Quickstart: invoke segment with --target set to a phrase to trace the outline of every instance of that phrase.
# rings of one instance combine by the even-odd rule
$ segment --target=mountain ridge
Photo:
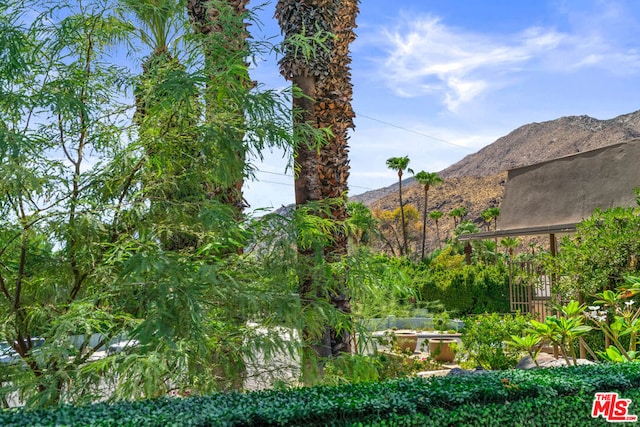
[[[572,116],[564,116],[557,119],[541,122],[533,122],[519,127],[476,152],[468,155],[459,161],[438,172],[442,178],[473,176],[487,176],[497,174],[517,167],[529,165],[581,152],[599,148],[634,138],[640,137],[640,110],[618,116],[611,119],[601,120],[586,115]],[[388,186],[351,196],[350,200],[364,203],[366,205],[397,191],[398,183],[393,183]],[[402,181],[404,186],[414,185],[414,179],[410,177]]]

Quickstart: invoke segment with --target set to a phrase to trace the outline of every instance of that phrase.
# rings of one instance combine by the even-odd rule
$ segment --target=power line
[[[395,124],[379,119],[357,112],[356,113],[356,117],[363,117],[401,130],[431,139],[442,143],[458,147],[466,150],[471,152],[474,151],[473,149],[460,144],[458,144],[424,133],[417,131]],[[271,85],[264,85],[269,86],[276,90],[276,88]]]
[[[285,183],[272,181],[266,180],[261,180],[258,182],[262,183],[266,183],[282,185],[287,186],[293,186],[293,184],[291,183]]]
[[[469,151],[473,151],[471,148],[458,144],[439,138],[420,132],[398,125],[381,120],[361,113],[357,113],[356,116],[359,117],[363,117],[380,123],[412,133],[418,135],[432,139],[442,143],[462,148]]]
[[[258,169],[256,169],[253,171],[269,174],[286,177],[291,178],[294,176],[286,174],[277,172],[276,172]],[[263,180],[262,179],[258,182],[262,182],[283,185],[292,186],[295,185],[291,183],[273,182],[275,181]],[[353,185],[349,185],[350,188],[357,188],[367,190],[373,190],[372,188]]]

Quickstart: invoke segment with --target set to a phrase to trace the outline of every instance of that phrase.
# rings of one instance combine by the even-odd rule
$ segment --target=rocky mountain
[[[441,177],[486,176],[517,167],[524,166],[568,155],[599,148],[635,138],[640,137],[640,111],[607,120],[600,120],[587,116],[577,116],[563,117],[555,120],[524,125],[477,152],[468,156],[440,172]]]
[[[444,184],[432,188],[429,193],[429,210],[441,210],[445,215],[441,221],[443,235],[453,229],[453,219],[448,217],[447,213],[455,208],[463,206],[468,209],[467,219],[482,225],[480,213],[488,207],[499,206],[502,200],[507,170],[602,147],[634,138],[640,137],[640,111],[607,120],[601,120],[586,116],[572,116],[539,123],[531,123],[520,127],[477,152],[439,172],[440,177],[444,178]],[[359,201],[374,209],[392,210],[398,207],[397,184],[351,197],[352,201]],[[411,177],[403,182],[403,197],[407,204],[412,204],[422,212],[423,190]]]

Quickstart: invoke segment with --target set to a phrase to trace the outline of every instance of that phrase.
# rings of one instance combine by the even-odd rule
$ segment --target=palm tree
[[[451,210],[448,215],[454,219],[454,227],[457,227],[459,223],[462,223],[462,220],[467,213],[467,209],[464,207],[458,207]]]
[[[350,66],[351,61],[349,46],[355,38],[355,20],[359,11],[358,0],[336,0],[321,2],[302,2],[298,0],[277,0],[275,15],[284,36],[284,53],[280,61],[280,71],[284,78],[292,82],[295,89],[303,95],[293,96],[294,116],[294,132],[300,138],[294,148],[296,205],[300,207],[315,202],[334,200],[329,209],[330,219],[343,223],[347,217],[347,198],[349,170],[348,149],[348,130],[354,128],[353,120],[355,116],[351,104],[353,93]],[[309,349],[322,358],[351,350],[350,334],[344,329],[339,332],[327,326],[323,335],[317,339],[304,331],[305,359],[311,360]],[[332,242],[325,247],[323,255],[327,261],[335,261],[347,253],[348,235],[341,231],[335,231]],[[351,307],[343,278],[329,296],[332,305],[344,313],[350,313]],[[300,278],[299,294],[306,305],[318,292],[311,273]],[[308,31],[318,31],[307,46],[312,48],[313,54],[307,49],[299,49],[299,39],[311,36]],[[311,249],[298,248],[300,255],[312,261],[313,254]],[[326,139],[325,143],[319,145],[318,136],[323,134]],[[331,134],[322,131],[331,128]],[[304,368],[309,367],[305,361]]]
[[[493,221],[494,225],[494,231],[497,230],[497,219],[500,214],[500,208],[496,207],[491,207],[480,213],[483,219],[487,225],[487,232],[489,228],[489,224]],[[495,262],[497,263],[498,254],[496,249],[495,255]],[[496,237],[494,241],[496,248],[498,244]]]
[[[429,212],[429,217],[433,220],[434,220],[436,228],[436,233],[438,244],[439,249],[441,249],[441,242],[439,230],[439,219],[443,217],[443,212],[438,210],[434,210],[434,211]]]
[[[479,231],[478,227],[471,221],[461,221],[460,225],[457,226],[454,230],[454,239],[455,245],[459,244],[458,236],[465,234],[473,234]],[[472,248],[471,243],[467,241],[464,246],[463,251],[465,255],[465,259],[467,264],[471,264],[471,256]],[[464,210],[463,217],[466,212],[466,208],[457,208]]]
[[[172,224],[180,223],[182,218],[194,218],[198,212],[191,202],[199,199],[203,192],[201,182],[195,183],[193,161],[198,155],[196,126],[199,114],[195,97],[178,94],[170,88],[175,86],[176,79],[182,81],[186,72],[185,68],[176,58],[170,48],[171,44],[181,36],[179,28],[183,22],[182,6],[174,0],[123,0],[123,5],[134,14],[138,21],[137,36],[151,51],[142,64],[143,71],[134,90],[136,101],[134,121],[138,128],[138,136],[145,150],[146,161],[143,167],[143,188],[150,203],[149,220],[158,225],[163,246],[166,250],[179,251],[197,246],[197,237],[192,233],[173,229]],[[169,113],[164,106],[169,98],[173,108]]]
[[[491,214],[488,209],[486,210],[481,212],[481,218],[483,219],[485,226],[487,230],[488,231],[493,218],[491,215]]]
[[[499,217],[500,213],[500,208],[498,207],[491,207],[484,210],[481,214],[483,220],[489,224],[492,222],[494,223],[494,230],[497,230],[497,218]]]
[[[463,221],[455,228],[454,232],[454,236],[457,237],[464,234],[473,234],[478,232],[479,230],[477,226],[477,225],[470,221]]]
[[[217,201],[230,208],[236,221],[242,221],[245,204],[242,191],[247,163],[246,159],[245,124],[245,100],[253,84],[249,76],[247,60],[249,48],[246,41],[249,36],[245,21],[249,0],[186,0],[186,7],[192,27],[198,36],[205,67],[206,79],[204,102],[205,106],[203,139],[208,142],[209,162],[215,162],[211,170],[213,177],[209,182],[203,183],[207,191],[206,197]],[[246,365],[242,355],[234,349],[242,347],[241,337],[237,336],[227,342],[212,355],[212,362],[218,371],[216,375],[221,379],[220,383],[226,388],[241,389],[246,377]],[[242,253],[243,245],[239,243],[232,247],[222,249],[221,255],[228,256],[234,253]],[[238,315],[232,320],[239,329],[246,320]],[[229,371],[220,367],[225,365],[233,366]],[[179,2],[184,7],[184,0]]]
[[[139,40],[148,47],[151,51],[142,65],[143,72],[135,89],[136,103],[135,121],[139,124],[143,123],[147,117],[147,110],[156,106],[161,100],[161,96],[157,92],[161,81],[172,68],[182,68],[169,50],[169,45],[175,34],[179,15],[175,0],[123,0],[122,2],[126,9],[134,13],[139,25],[135,32]]]
[[[510,260],[514,259],[513,258],[514,249],[520,244],[520,239],[516,238],[508,237],[504,237],[500,242],[501,246],[505,247],[505,248],[509,255]]]
[[[410,161],[407,155],[403,157],[393,157],[386,160],[386,164],[388,168],[397,171],[399,183],[399,205],[401,212],[401,223],[403,240],[403,244],[400,251],[400,255],[406,255],[408,251],[407,242],[407,234],[402,196],[402,178],[404,169],[412,173],[414,172],[407,167]]]
[[[247,93],[254,85],[249,75],[246,59],[249,55],[246,41],[249,36],[244,18],[247,14],[248,0],[187,0],[186,7],[194,30],[203,38],[203,52],[208,73],[206,104],[206,118],[209,123],[223,120],[227,125],[215,131],[226,133],[219,140],[214,148],[218,157],[234,160],[219,163],[216,168],[216,182],[210,189],[211,195],[235,210],[236,217],[239,221],[246,206],[242,193],[246,163],[246,153],[247,149],[245,145],[243,92]],[[229,78],[228,74],[233,74],[233,78]]]
[[[421,255],[421,259],[424,259],[425,253],[426,232],[426,228],[428,208],[428,192],[431,187],[439,184],[443,182],[443,180],[437,173],[433,172],[419,171],[414,177],[423,188],[424,192],[423,220],[422,236]]]

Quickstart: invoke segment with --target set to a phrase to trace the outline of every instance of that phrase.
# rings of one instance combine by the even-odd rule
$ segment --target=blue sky
[[[533,1],[423,0],[362,0],[358,18],[357,39],[352,46],[355,121],[356,127],[350,137],[351,195],[393,184],[398,176],[384,165],[387,158],[408,155],[413,170],[439,171],[524,124],[549,120],[570,115],[588,115],[602,120],[640,110],[640,6],[638,0],[537,0]],[[258,166],[257,181],[248,183],[244,194],[253,208],[287,205],[294,200],[293,178],[285,176],[285,163],[281,153],[272,153]],[[266,61],[253,72],[259,80],[272,87],[285,86],[273,61]],[[266,35],[279,35],[278,26],[272,18],[275,1],[271,1],[260,14]]]

